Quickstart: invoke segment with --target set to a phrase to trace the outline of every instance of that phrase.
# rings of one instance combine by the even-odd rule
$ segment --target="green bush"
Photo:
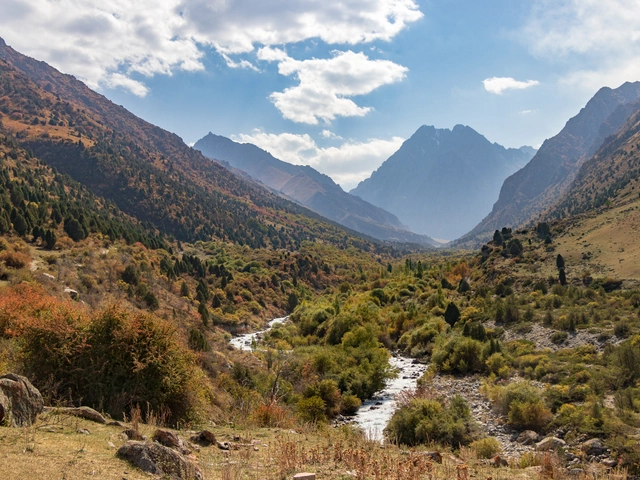
[[[483,356],[483,343],[468,337],[459,336],[455,336],[437,343],[432,355],[432,362],[439,371],[464,374],[484,371],[485,366]]]
[[[491,458],[500,453],[501,453],[502,449],[501,445],[497,439],[493,437],[487,437],[482,439],[474,441],[468,446],[473,450],[475,450],[477,457],[481,459],[487,459]]]
[[[568,333],[564,331],[560,332],[561,331],[557,331],[552,334],[550,339],[552,343],[556,344],[557,345],[564,343],[568,338]]]
[[[420,398],[413,399],[408,404],[397,409],[385,430],[386,436],[394,442],[409,445],[432,443],[446,444],[455,447],[462,445],[467,445],[474,439],[475,429],[470,410],[464,399],[459,396],[454,396],[446,407],[440,401]]]
[[[544,404],[539,390],[528,382],[523,381],[512,383],[506,386],[494,386],[489,388],[489,395],[496,409],[503,415],[507,415],[509,424],[518,429],[529,429],[537,431],[541,431],[551,419],[551,412]]]
[[[357,396],[349,394],[342,396],[341,413],[344,415],[355,415],[357,411],[360,407],[362,402]]]
[[[508,416],[508,423],[515,428],[521,430],[532,430],[539,432],[543,430],[551,420],[552,416],[551,411],[545,406],[541,400],[532,401],[532,402],[527,401],[523,402],[516,400],[510,404]]]
[[[317,423],[326,421],[325,411],[326,409],[326,405],[323,399],[317,396],[313,396],[308,398],[304,398],[299,401],[297,405],[297,413],[301,421],[309,423]]]

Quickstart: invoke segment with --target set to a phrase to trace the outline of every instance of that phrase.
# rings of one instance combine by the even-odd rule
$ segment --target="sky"
[[[640,81],[640,0],[631,0],[343,0],[109,0],[2,0],[0,7],[0,36],[13,48],[75,76],[116,103],[148,121],[180,135],[190,145],[209,132],[258,145],[284,161],[311,166],[330,176],[347,191],[366,178],[423,124],[448,129],[459,123],[470,126],[493,142],[509,147],[536,146],[559,131],[602,86],[617,87],[626,81]]]

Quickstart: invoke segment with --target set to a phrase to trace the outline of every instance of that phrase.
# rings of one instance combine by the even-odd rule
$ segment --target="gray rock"
[[[178,452],[172,449],[156,443],[147,443],[136,441],[128,441],[117,450],[116,456],[129,462],[144,471],[152,474],[167,477],[173,480],[203,480],[204,478],[200,469],[195,463],[188,459]]]
[[[586,454],[591,456],[595,456],[600,455],[606,451],[605,447],[601,440],[597,438],[593,438],[588,440],[581,445],[581,450]]]
[[[55,414],[65,414],[81,418],[98,423],[103,424],[107,423],[106,419],[97,411],[89,407],[83,406],[79,407],[48,407],[44,410]]]
[[[563,440],[556,437],[547,437],[542,440],[536,444],[536,451],[542,451],[555,450],[562,447],[566,446],[566,442]]]
[[[618,463],[616,459],[608,458],[603,460],[602,459],[602,464],[607,467],[612,468],[617,466],[617,462]]]
[[[524,445],[532,445],[536,443],[539,439],[539,435],[534,431],[530,430],[526,430],[519,434],[517,438],[517,442]]]
[[[29,427],[36,421],[37,417],[43,410],[43,400],[39,391],[31,384],[27,378],[14,374],[10,373],[0,377],[0,424],[3,424],[14,427]]]

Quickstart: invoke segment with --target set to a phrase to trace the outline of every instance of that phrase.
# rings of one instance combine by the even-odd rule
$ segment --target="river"
[[[386,387],[375,394],[373,398],[365,401],[352,419],[365,433],[370,440],[383,441],[383,431],[394,412],[396,407],[395,396],[402,391],[416,387],[417,379],[421,377],[428,365],[414,363],[413,359],[394,354],[390,359],[389,364],[399,370],[398,376],[388,381]],[[238,350],[251,351],[253,346],[258,343],[263,334],[267,332],[276,325],[285,322],[289,317],[282,317],[271,320],[268,324],[268,328],[256,332],[240,335],[231,339],[230,344]]]

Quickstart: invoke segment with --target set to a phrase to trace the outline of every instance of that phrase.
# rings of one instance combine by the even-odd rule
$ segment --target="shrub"
[[[316,395],[308,398],[304,398],[299,401],[297,405],[297,413],[301,421],[309,423],[317,423],[326,421],[325,411],[326,407],[324,400]]]
[[[501,445],[497,439],[493,437],[487,437],[473,442],[468,446],[473,450],[475,450],[477,457],[483,459],[487,459],[491,458],[500,453],[501,453],[502,449]]]
[[[508,423],[516,429],[525,430],[533,430],[538,432],[542,431],[552,418],[551,411],[539,400],[530,402],[528,401],[523,402],[515,400],[511,403],[508,415]]]
[[[463,374],[483,371],[485,367],[483,359],[483,343],[468,337],[455,336],[447,340],[439,343],[435,347],[432,357],[432,361],[438,370],[444,372],[453,372]]]
[[[615,336],[623,338],[625,338],[629,336],[631,330],[629,325],[625,320],[617,322],[614,326],[614,332]]]
[[[495,386],[489,388],[489,395],[496,409],[501,413],[508,416],[508,421],[514,428],[521,429],[529,429],[539,431],[544,428],[551,419],[551,412],[545,407],[538,389],[527,381],[512,383],[506,386]]]
[[[147,314],[133,314],[114,307],[89,316],[86,311],[68,302],[60,302],[43,294],[41,290],[23,286],[2,293],[0,304],[0,330],[18,337],[21,347],[22,370],[44,394],[55,400],[71,399],[118,417],[138,405],[147,406],[149,411],[167,412],[169,421],[197,421],[202,417],[212,397],[210,386],[204,374],[196,365],[196,357],[183,347],[176,329],[167,323]]]
[[[0,253],[0,262],[4,262],[6,266],[10,268],[19,269],[23,268],[28,265],[31,260],[29,256],[23,253],[19,252],[12,252],[5,250]]]
[[[414,398],[407,404],[396,410],[385,430],[387,437],[398,443],[410,445],[433,442],[450,445],[456,447],[460,445],[467,445],[473,440],[475,429],[469,408],[464,399],[458,396],[454,396],[446,407],[440,401],[421,398]]]
[[[275,403],[267,405],[260,405],[253,411],[250,418],[256,426],[267,428],[279,428],[288,427],[293,424],[291,416],[288,409]]]
[[[564,343],[568,338],[568,333],[566,332],[558,332],[560,331],[552,333],[551,338],[550,337],[551,342],[557,345]]]
[[[347,394],[342,396],[341,413],[344,415],[355,415],[360,407],[362,402],[356,395]]]

